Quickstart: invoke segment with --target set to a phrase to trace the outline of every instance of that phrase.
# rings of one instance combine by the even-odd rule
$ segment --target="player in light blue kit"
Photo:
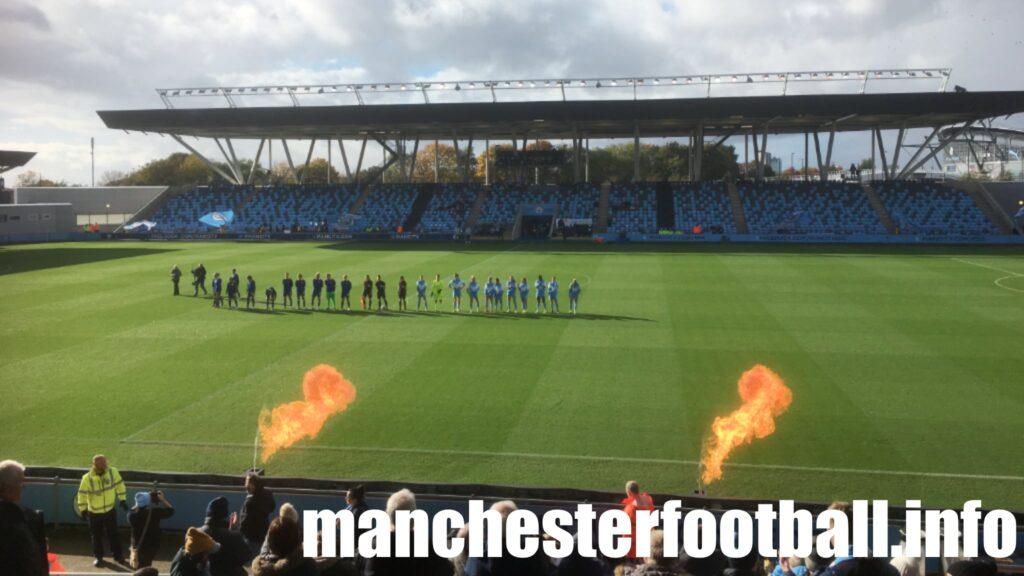
[[[417,308],[418,312],[422,303],[423,310],[429,310],[427,299],[427,284],[424,277],[422,274],[416,282],[417,298]]]
[[[517,305],[517,284],[514,276],[510,275],[506,285],[507,290],[506,292],[508,312],[513,313],[518,312]]]
[[[528,308],[529,283],[526,277],[523,277],[519,286],[519,291],[521,303],[521,313],[524,314],[527,312]]]
[[[579,296],[581,292],[581,287],[576,278],[574,278],[568,289],[570,310],[572,315],[576,315],[577,312]]]
[[[553,276],[547,287],[548,291],[548,298],[551,306],[550,312],[556,314],[560,313],[558,305],[558,293],[559,285],[555,276]]]
[[[469,310],[472,314],[474,311],[474,304],[475,306],[475,312],[479,312],[480,307],[478,295],[479,294],[480,286],[475,276],[472,276],[468,285],[467,286],[467,291],[469,298]]]
[[[540,274],[535,282],[536,307],[535,313],[539,313],[542,305],[546,313],[548,310],[546,302],[545,295],[547,285],[542,276]]]
[[[493,277],[488,277],[485,287],[485,312],[490,313],[494,311],[494,302],[493,281]]]
[[[456,272],[452,281],[449,282],[449,286],[452,290],[453,298],[453,312],[460,312],[461,304],[461,294],[465,284],[463,280],[459,276]]]

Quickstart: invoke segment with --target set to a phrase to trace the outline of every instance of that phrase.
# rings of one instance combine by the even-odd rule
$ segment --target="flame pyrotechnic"
[[[335,414],[344,411],[355,398],[356,392],[354,385],[332,366],[321,364],[309,370],[303,378],[303,386],[304,400],[290,402],[276,407],[272,410],[265,409],[261,411],[259,418],[259,434],[263,447],[262,462],[267,462],[276,452],[293,444],[303,438],[315,438],[328,418]]]
[[[775,418],[785,412],[792,402],[792,392],[778,375],[765,366],[759,364],[742,374],[738,382],[739,394],[743,402],[742,406],[725,417],[716,417],[712,423],[711,436],[704,446],[702,461],[702,480],[706,485],[722,478],[722,465],[734,448],[771,435],[775,430]]]

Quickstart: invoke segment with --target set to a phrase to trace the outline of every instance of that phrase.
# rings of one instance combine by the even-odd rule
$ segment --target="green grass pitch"
[[[105,452],[120,468],[238,473],[250,466],[260,408],[300,399],[302,375],[319,362],[336,366],[359,390],[351,409],[329,420],[320,435],[276,456],[265,467],[273,475],[560,486],[619,489],[625,479],[638,478],[646,489],[686,493],[695,488],[701,446],[713,418],[738,407],[737,377],[757,362],[778,371],[793,391],[794,401],[772,436],[736,451],[711,495],[809,499],[920,498],[928,505],[949,505],[980,497],[985,505],[1024,509],[1024,265],[1019,249],[730,246],[634,246],[305,243],[93,243],[0,247],[0,456],[38,465],[86,466],[92,453]],[[584,283],[580,317],[452,315],[446,292],[444,314],[247,313],[212,309],[209,300],[192,298],[187,270],[200,261],[212,272],[254,274],[261,298],[266,284],[290,273],[384,274],[394,309],[397,275],[528,276],[557,274],[565,291],[572,276]],[[173,263],[185,270],[185,296],[173,298],[168,273]]]

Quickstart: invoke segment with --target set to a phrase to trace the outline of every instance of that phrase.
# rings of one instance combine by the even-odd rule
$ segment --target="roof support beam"
[[[695,132],[694,171],[695,180],[699,182],[702,180],[702,170],[704,146],[704,128],[703,124],[698,124]]]
[[[243,180],[239,172],[229,156],[219,138],[214,138],[214,141],[221,152],[226,164],[234,177],[233,180],[235,184],[240,184]]]
[[[905,124],[900,128],[898,133],[896,147],[890,169],[890,173],[887,179],[894,180],[898,170],[899,158],[905,136],[906,130]]]
[[[364,136],[362,140],[359,157],[358,158],[356,170],[355,181],[358,186],[361,174],[361,169],[363,162],[367,141],[368,137]]]
[[[758,180],[763,180],[765,169],[767,162],[767,151],[768,129],[767,123],[762,130],[761,153],[762,157],[758,167]]]
[[[837,122],[833,122],[830,129],[825,164],[826,169],[824,173],[820,174],[822,182],[827,182],[829,173],[831,169],[834,143],[836,131]]]
[[[193,147],[188,144],[179,136],[175,134],[170,134],[171,137],[205,163],[208,167],[227,181],[237,184],[241,183],[236,181],[219,167],[208,159]]]
[[[415,171],[416,162],[420,140],[417,135],[414,142],[413,152],[411,157],[411,161],[408,174],[408,181],[409,183],[413,182]]]
[[[229,153],[231,157],[231,164],[233,168],[233,171],[237,173],[240,181],[245,181],[245,178],[243,178],[243,171],[240,163],[234,150],[233,145],[231,138],[225,138]]]
[[[941,127],[937,126],[933,128],[931,133],[921,145],[917,149],[910,159],[905,167],[896,175],[895,179],[900,180],[904,179],[908,173],[907,169],[915,163],[923,152],[925,150],[926,150],[931,142],[939,132],[940,128]]]
[[[299,179],[299,184],[302,185],[306,177],[314,148],[317,140],[313,139],[310,144],[302,172]]]
[[[298,178],[295,169],[294,163],[286,140],[282,139],[281,142],[285,151],[286,159],[292,176],[297,182]]]
[[[351,183],[352,175],[346,153],[343,140],[339,138],[338,143],[343,161],[343,164],[348,181]]]
[[[884,147],[884,143],[882,138],[881,131],[877,126],[873,130],[878,146],[879,154],[882,164],[884,180],[890,180],[890,175],[888,164],[887,155]]]
[[[257,167],[262,156],[262,152],[267,139],[261,139],[258,148],[255,159],[253,161],[248,178],[246,184],[251,185],[254,183]]]
[[[975,119],[967,122],[961,127],[944,139],[940,139],[939,143],[926,155],[915,163],[907,166],[901,174],[905,177],[911,174],[926,163],[933,158],[950,143],[954,141],[961,136],[974,124]]]

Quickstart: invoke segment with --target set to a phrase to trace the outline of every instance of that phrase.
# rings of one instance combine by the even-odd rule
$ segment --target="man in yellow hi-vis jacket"
[[[126,488],[117,469],[108,465],[106,457],[102,455],[97,455],[93,458],[91,469],[82,477],[77,496],[77,510],[89,524],[94,556],[94,566],[98,567],[103,564],[104,544],[103,540],[106,535],[115,562],[125,564],[117,529],[117,513],[116,508],[118,504],[125,510],[129,509],[126,499]]]

